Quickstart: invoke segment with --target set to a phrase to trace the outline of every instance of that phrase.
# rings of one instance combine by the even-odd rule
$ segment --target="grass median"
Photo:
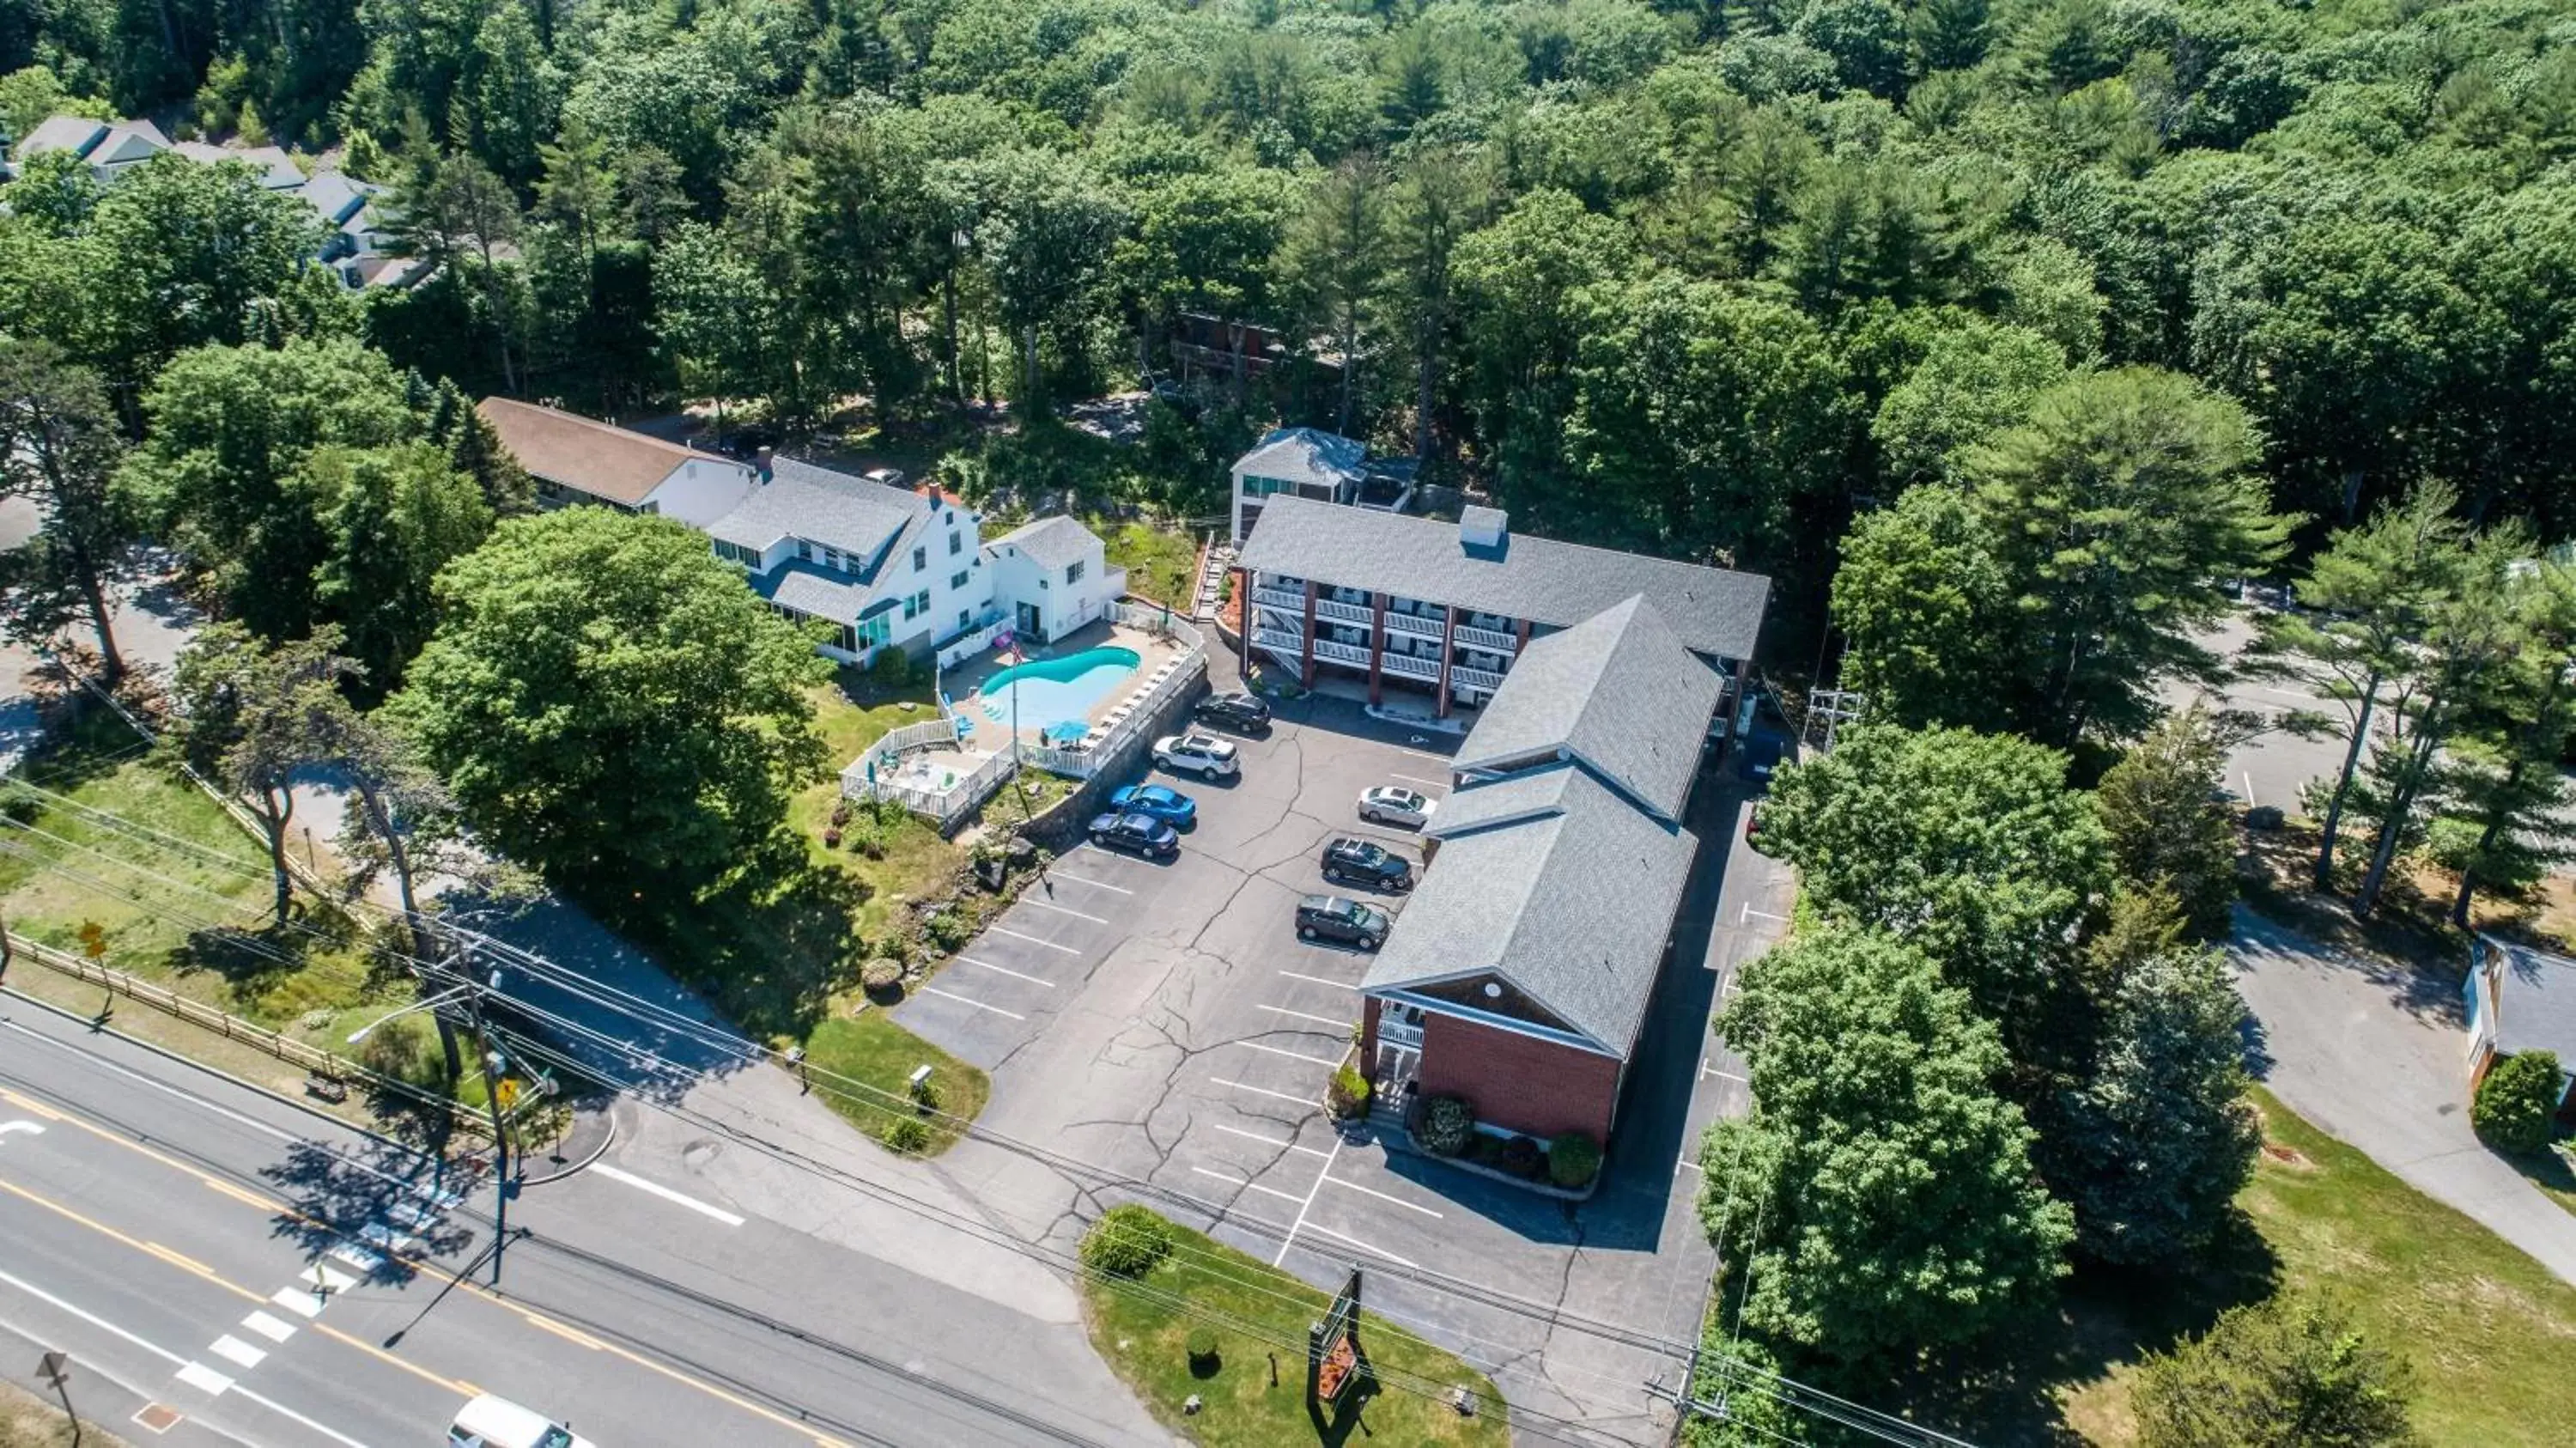
[[[1086,1321],[1095,1348],[1155,1416],[1207,1448],[1301,1448],[1348,1443],[1508,1445],[1508,1413],[1489,1379],[1452,1354],[1364,1311],[1357,1339],[1376,1380],[1353,1391],[1357,1408],[1313,1414],[1308,1407],[1305,1344],[1309,1324],[1326,1317],[1332,1298],[1246,1254],[1139,1208],[1127,1205],[1103,1216],[1084,1245]],[[1474,1415],[1462,1415],[1449,1400],[1462,1387],[1476,1403]],[[1196,1413],[1184,1409],[1193,1394],[1202,1402]]]

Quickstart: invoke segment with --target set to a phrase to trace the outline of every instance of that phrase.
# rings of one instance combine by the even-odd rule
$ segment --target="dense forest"
[[[937,424],[970,399],[1062,403],[1138,381],[1185,312],[1269,325],[1301,355],[1252,390],[1152,420],[1174,503],[1202,504],[1224,451],[1273,417],[1339,427],[1491,492],[1533,529],[1774,571],[1818,601],[1849,518],[1961,463],[2071,376],[2132,368],[2183,374],[2250,414],[2249,459],[2308,545],[2428,476],[2448,481],[2468,515],[2530,514],[2548,539],[2566,533],[2576,387],[2576,10],[2555,0],[1915,0],[1156,3],[1133,0],[12,0],[0,21],[0,115],[18,133],[53,109],[154,117],[177,132],[277,142],[388,187],[398,225],[441,264],[426,283],[344,304],[298,276],[283,214],[262,256],[187,252],[259,196],[168,180],[159,199],[98,197],[68,168],[32,168],[0,237],[0,323],[104,372],[134,426],[137,390],[184,345],[245,340],[250,299],[272,333],[357,329],[401,369],[613,415],[715,395],[797,432],[864,400],[880,422]]]

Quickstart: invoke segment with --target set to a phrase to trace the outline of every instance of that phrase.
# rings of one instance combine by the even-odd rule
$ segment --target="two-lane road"
[[[604,1448],[663,1443],[787,1444],[1116,1443],[1144,1441],[1133,1420],[1108,1424],[1011,1392],[1006,1327],[972,1322],[980,1301],[947,1302],[934,1286],[892,1302],[881,1264],[623,1174],[575,1179],[521,1193],[494,1284],[491,1194],[424,1155],[162,1057],[11,996],[0,1004],[0,1337],[71,1351],[77,1364],[185,1415],[171,1442],[384,1447],[435,1441],[459,1405],[488,1390],[566,1420]],[[984,1335],[985,1357],[944,1351],[959,1314]]]

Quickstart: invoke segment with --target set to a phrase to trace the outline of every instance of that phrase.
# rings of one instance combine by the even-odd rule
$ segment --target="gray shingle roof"
[[[1693,782],[1707,731],[1724,686],[1719,674],[1690,651],[1650,603],[1637,594],[1563,631],[1533,640],[1510,669],[1450,765],[1461,773],[1502,764],[1561,748],[1667,821],[1679,822]]]
[[[317,173],[303,183],[299,193],[307,203],[328,222],[336,226],[356,218],[377,189],[337,171],[326,170]]]
[[[1460,786],[1443,799],[1430,822],[1420,832],[1427,838],[1444,840],[1502,823],[1562,809],[1570,778],[1579,772],[1573,764],[1557,764]]]
[[[2502,969],[2498,972],[2495,1047],[2505,1054],[2547,1049],[2560,1055],[2562,1066],[2576,1067],[2576,961],[2482,935],[2480,944],[2501,956]]]
[[[803,538],[873,562],[882,549],[912,521],[929,513],[929,501],[911,492],[783,457],[774,461],[772,479],[707,528],[712,537],[760,551],[787,537]]]
[[[1101,541],[1076,519],[1063,515],[1052,515],[1032,521],[986,545],[989,550],[1010,544],[1043,568],[1060,569],[1088,557]]]
[[[1244,475],[1291,482],[1337,486],[1358,481],[1365,473],[1365,446],[1352,439],[1309,427],[1275,429],[1234,465],[1234,470]]]
[[[1564,768],[1453,794],[1442,815],[1486,788],[1554,789],[1559,797],[1535,817],[1452,833],[1454,822],[1443,820],[1445,840],[1361,984],[1364,991],[1394,990],[1491,971],[1602,1048],[1624,1058],[1632,1048],[1662,965],[1664,949],[1696,852],[1697,838],[1638,811],[1578,769]]]
[[[845,624],[856,619],[870,597],[867,589],[840,579],[818,565],[796,561],[763,575],[754,575],[748,580],[756,595],[796,612]]]
[[[83,156],[106,136],[108,123],[85,117],[59,114],[47,117],[19,140],[16,150],[18,157],[28,158],[54,151],[67,151]]]
[[[1466,548],[1453,524],[1280,495],[1265,500],[1261,517],[1241,551],[1243,567],[1531,620],[1554,628],[1571,625],[1642,593],[1690,650],[1737,661],[1751,657],[1767,603],[1770,581],[1762,576],[1572,544],[1518,533],[1496,548]]]

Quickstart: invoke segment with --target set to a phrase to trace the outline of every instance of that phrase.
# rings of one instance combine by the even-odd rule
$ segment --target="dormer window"
[[[802,560],[811,562],[814,558],[813,545],[807,540],[800,538],[797,542],[797,556]]]

